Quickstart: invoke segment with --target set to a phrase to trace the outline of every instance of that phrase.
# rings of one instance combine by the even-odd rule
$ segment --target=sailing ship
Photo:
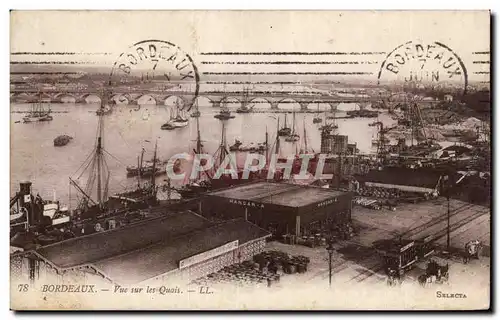
[[[265,151],[266,147],[266,142],[258,143],[256,143],[252,142],[246,145],[243,144],[240,140],[236,139],[235,138],[235,143],[229,147],[229,151],[234,152],[240,151],[241,152],[248,152],[253,153],[257,152],[261,153]]]
[[[78,206],[74,212],[76,217],[81,221],[87,221],[94,222],[114,216],[127,214],[134,210],[145,208],[157,204],[155,179],[153,175],[150,185],[140,185],[133,191],[108,196],[110,176],[110,172],[107,164],[105,155],[110,155],[108,151],[104,149],[104,117],[101,113],[99,117],[96,143],[94,148],[80,168],[79,173],[75,178],[69,177],[70,184],[78,191]],[[80,184],[79,180],[86,172],[88,177],[85,184]],[[153,162],[153,173],[157,162]],[[155,153],[153,159],[156,159],[156,146]]]
[[[50,105],[46,111],[44,108],[42,103],[38,102],[37,103],[33,103],[32,106],[31,110],[23,117],[23,122],[25,123],[50,121],[54,118],[50,115],[51,113]]]
[[[195,197],[209,190],[210,188],[210,177],[207,172],[203,172],[208,179],[204,179],[201,172],[197,172],[196,177],[188,183],[175,190],[180,194],[182,198],[190,198]],[[200,119],[196,118],[197,130],[196,149],[193,150],[195,154],[199,155],[203,154],[203,147],[199,125],[199,120]],[[200,165],[205,165],[204,161],[200,161]]]
[[[150,177],[154,174],[156,176],[166,173],[166,169],[161,167],[167,163],[167,161],[163,161],[156,157],[152,158],[153,159],[147,161],[143,161],[145,150],[143,147],[140,157],[138,155],[138,162],[137,166],[126,166],[127,176],[133,176]]]
[[[244,92],[243,101],[242,99],[241,106],[235,111],[238,113],[250,113],[253,107],[249,107],[249,100],[248,95],[249,97],[249,93],[248,89],[245,89]]]
[[[319,114],[320,116],[319,103],[317,103],[317,115],[313,118],[313,122],[314,124],[321,123],[323,121],[321,117],[320,118]]]
[[[295,142],[299,140],[300,139],[300,135],[296,133],[295,122],[295,112],[293,112],[293,127],[291,133],[285,139],[285,141],[290,142]]]
[[[180,105],[178,100],[176,100],[175,105],[175,117],[174,114],[174,110],[171,111],[170,116],[170,120],[166,123],[161,126],[162,131],[163,130],[172,130],[178,128],[186,127],[188,125],[189,121],[184,115],[182,110],[180,110]]]
[[[226,120],[231,119],[236,117],[233,115],[231,115],[231,113],[228,108],[225,101],[223,101],[221,107],[220,111],[218,114],[214,115],[214,118],[221,120]]]
[[[281,128],[279,128],[278,133],[279,136],[289,136],[291,134],[292,130],[287,125],[287,114],[285,114],[285,122],[283,127]]]
[[[335,122],[336,116],[335,118],[335,113],[331,116],[327,116],[326,111],[325,113],[325,120],[324,125],[320,126],[319,129],[321,131],[326,131],[330,132],[334,130],[338,129],[338,125]],[[333,119],[333,122],[328,122],[327,120],[329,119]]]

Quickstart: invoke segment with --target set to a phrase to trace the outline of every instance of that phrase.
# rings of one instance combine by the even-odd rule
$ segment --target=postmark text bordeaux
[[[467,86],[467,71],[464,64],[458,55],[447,46],[439,42],[428,42],[430,43],[410,41],[397,47],[389,53],[380,68],[378,75],[379,84],[401,82],[410,83],[419,83],[425,86],[429,85],[434,86],[438,85],[458,87],[465,93]]]
[[[113,66],[110,76],[110,80],[114,88],[125,89],[133,88],[137,95],[144,94],[148,94],[151,96],[159,95],[161,92],[177,96],[183,101],[183,107],[189,109],[192,105],[198,94],[199,86],[199,75],[196,67],[191,57],[177,46],[169,42],[160,40],[146,40],[138,42],[133,45],[126,51],[120,54]]]

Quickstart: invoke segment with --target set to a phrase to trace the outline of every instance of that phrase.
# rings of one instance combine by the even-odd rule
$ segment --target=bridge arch
[[[297,111],[301,110],[301,103],[298,101],[292,98],[284,98],[280,100],[279,100],[276,102],[275,103],[276,108],[284,110]]]
[[[182,98],[182,97],[175,95],[169,95],[168,97],[167,95],[163,101],[163,105],[166,106],[170,107],[175,105],[176,101],[178,101],[183,109],[185,102]]]
[[[20,92],[22,93],[18,93],[13,96],[12,99],[17,102],[23,103],[31,101],[34,99],[32,94],[31,94],[24,92]]]
[[[240,107],[242,103],[238,98],[230,96],[226,96],[219,100],[211,99],[210,99],[212,102],[212,106],[215,107],[221,107],[224,105],[228,108],[232,108],[234,109]]]
[[[76,102],[79,103],[95,104],[99,104],[101,102],[101,98],[99,95],[95,94],[85,94],[78,98]]]
[[[341,103],[338,103],[336,110],[341,112],[358,110],[360,109],[358,104],[349,102],[347,103],[343,102],[339,102]]]
[[[72,94],[63,92],[57,94],[53,97],[53,101],[65,103],[75,103],[78,101],[78,97]]]
[[[213,105],[214,102],[208,97],[204,96],[199,96],[192,102],[195,103],[195,102],[197,103],[199,108],[201,107],[202,108],[214,106]]]
[[[258,109],[271,109],[273,105],[272,101],[262,97],[257,97],[250,99],[248,102],[248,107],[252,107]]]
[[[128,105],[132,100],[131,96],[128,94],[116,94],[111,97],[111,100],[115,102],[115,104],[120,105]]]
[[[333,109],[332,105],[330,103],[319,100],[315,100],[315,101],[305,103],[306,107],[307,110],[323,112],[330,111],[334,110]]]
[[[41,102],[52,102],[54,101],[53,96],[47,93],[41,93],[41,94],[37,96],[35,94],[35,100],[41,100]]]
[[[144,94],[136,99],[137,103],[137,105],[157,105],[157,101],[155,97],[151,95],[147,94]]]

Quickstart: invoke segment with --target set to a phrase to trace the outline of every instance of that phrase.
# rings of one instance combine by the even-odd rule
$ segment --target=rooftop
[[[335,190],[316,187],[272,182],[260,182],[252,184],[244,185],[210,193],[209,195],[230,199],[245,200],[291,207],[300,207],[305,206],[343,195],[344,192]]]
[[[94,267],[115,282],[121,284],[133,284],[144,281],[177,269],[180,260],[208,251],[238,239],[240,245],[255,239],[267,237],[270,233],[245,220],[239,219],[227,221],[217,224],[210,222],[204,218],[190,211],[185,211],[173,214],[169,216],[150,220],[118,229],[94,234],[61,242],[40,248],[35,251],[37,255],[48,261],[57,268],[62,269],[74,268],[86,265]]]
[[[92,234],[85,236],[71,239],[39,248],[35,251],[59,268],[70,268],[76,266],[94,262],[145,247],[163,240],[167,238],[176,237],[193,231],[211,226],[213,224],[202,217],[191,212],[177,212],[164,217],[153,219],[116,229]]]
[[[112,279],[121,284],[135,284],[161,275],[178,268],[179,261],[209,250],[216,248],[233,241],[238,240],[240,245],[255,239],[269,236],[270,233],[242,219],[235,220],[224,222],[218,225],[176,238],[169,241],[163,241],[147,247],[122,255],[94,263],[94,265]]]

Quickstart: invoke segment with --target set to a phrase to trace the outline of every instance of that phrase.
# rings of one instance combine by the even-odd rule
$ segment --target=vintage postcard
[[[10,289],[12,310],[485,310],[490,308],[491,195],[490,11],[12,11],[10,49]]]

